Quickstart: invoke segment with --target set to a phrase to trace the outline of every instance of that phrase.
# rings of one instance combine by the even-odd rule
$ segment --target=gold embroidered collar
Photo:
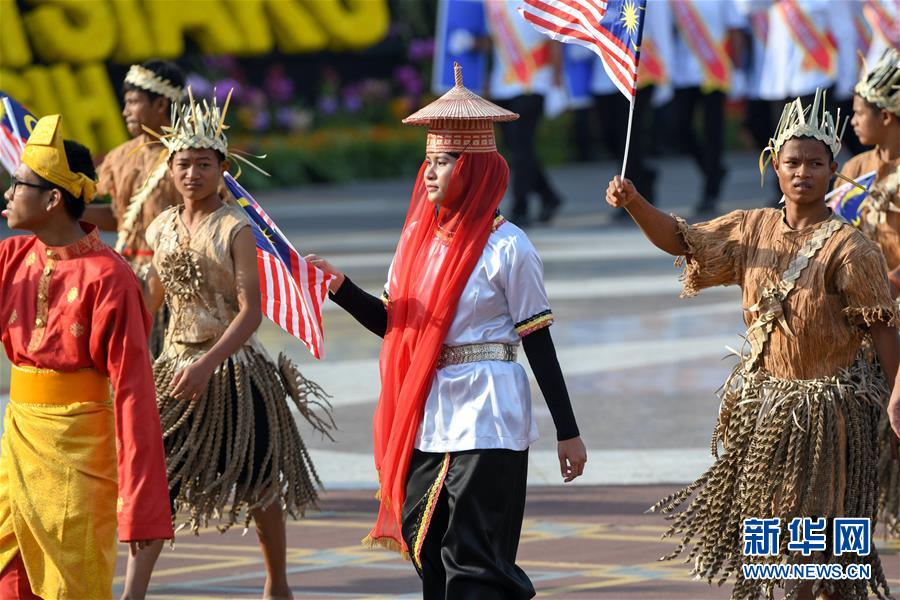
[[[98,228],[94,225],[84,222],[79,223],[86,235],[75,243],[64,246],[49,246],[37,239],[37,247],[44,255],[57,260],[65,260],[77,258],[106,247],[100,238]]]

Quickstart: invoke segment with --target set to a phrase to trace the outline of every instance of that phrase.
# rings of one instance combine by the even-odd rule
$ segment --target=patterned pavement
[[[678,487],[674,485],[628,486],[537,487],[530,489],[518,563],[531,577],[540,598],[633,600],[642,599],[700,600],[729,598],[728,587],[718,588],[690,579],[687,566],[676,560],[660,562],[656,559],[674,548],[673,541],[660,539],[666,523],[660,516],[643,514],[648,505]],[[306,519],[288,523],[288,571],[295,599],[419,599],[419,583],[411,564],[385,550],[363,548],[358,541],[367,534],[377,507],[369,491],[333,491],[324,495],[320,512],[310,513]],[[174,549],[165,549],[154,576],[150,598],[258,598],[265,577],[254,532],[230,531],[222,535],[214,531],[204,531],[197,537],[179,534]],[[891,587],[900,590],[900,542],[877,541]]]

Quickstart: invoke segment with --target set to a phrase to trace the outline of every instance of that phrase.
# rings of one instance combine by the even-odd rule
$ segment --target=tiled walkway
[[[675,543],[659,539],[666,523],[661,517],[643,512],[654,500],[673,491],[676,486],[539,487],[529,490],[525,524],[519,552],[519,564],[531,577],[540,598],[629,600],[634,599],[726,599],[729,594],[727,587],[715,588],[689,578],[686,566],[678,561],[659,562],[656,558],[672,550]],[[358,542],[366,535],[377,506],[368,491],[338,491],[324,495],[321,513],[310,514],[307,519],[288,524],[289,547],[288,568],[295,599],[414,599],[420,597],[418,580],[411,565],[391,552],[363,548]],[[151,587],[150,598],[259,598],[265,576],[254,532],[230,531],[222,535],[210,529],[197,537],[180,533],[174,550],[164,550]],[[900,591],[900,543],[878,542],[891,587]]]

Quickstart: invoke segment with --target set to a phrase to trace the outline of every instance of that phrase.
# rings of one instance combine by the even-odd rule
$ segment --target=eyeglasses
[[[14,176],[11,177],[10,188],[12,194],[14,197],[16,190],[17,186],[22,185],[28,187],[39,189],[48,190],[54,189],[55,187],[40,183],[34,183],[28,182],[21,180]]]

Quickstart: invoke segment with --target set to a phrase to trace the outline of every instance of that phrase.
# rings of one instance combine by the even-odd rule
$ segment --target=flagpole
[[[636,94],[631,96],[630,101],[629,114],[626,135],[625,147],[624,151],[623,160],[620,177],[624,180],[629,151],[633,117],[634,112],[635,98]]]

